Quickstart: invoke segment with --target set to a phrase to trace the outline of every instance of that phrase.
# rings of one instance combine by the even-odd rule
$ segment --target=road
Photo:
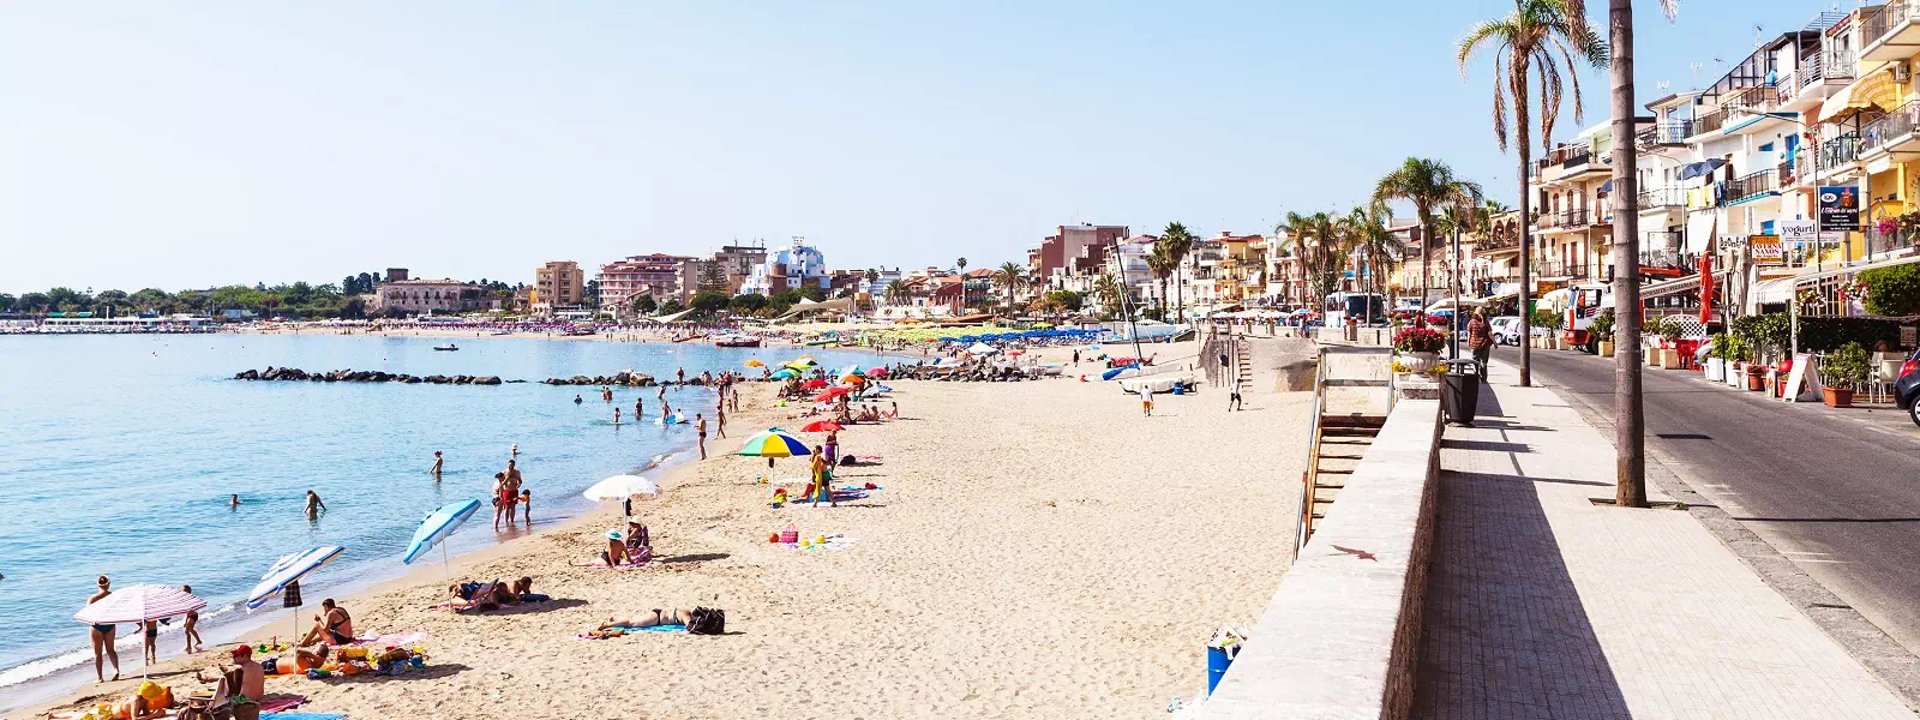
[[[1769,543],[1912,653],[1920,654],[1920,430],[1898,410],[1830,409],[1818,404],[1789,404],[1706,382],[1699,374],[1647,368],[1643,374],[1648,454]],[[1612,434],[1613,360],[1569,352],[1534,350],[1532,356],[1534,377],[1604,421],[1603,434]],[[1500,348],[1498,359],[1517,364],[1518,349]]]

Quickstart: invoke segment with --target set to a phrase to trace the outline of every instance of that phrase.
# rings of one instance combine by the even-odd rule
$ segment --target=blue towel
[[[613,628],[629,632],[685,632],[687,629],[685,625],[675,624],[668,625],[659,625],[643,627],[624,626]]]

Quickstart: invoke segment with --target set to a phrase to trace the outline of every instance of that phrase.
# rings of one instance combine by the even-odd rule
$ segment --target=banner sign
[[[1853,230],[1859,228],[1861,200],[1858,188],[1851,186],[1820,186],[1819,193],[1818,225],[1821,230]]]
[[[1781,237],[1769,235],[1753,235],[1748,238],[1748,246],[1750,250],[1752,260],[1759,265],[1782,265],[1784,261],[1781,242]]]
[[[1817,235],[1817,225],[1815,221],[1809,220],[1785,220],[1774,223],[1781,244],[1800,246],[1815,242]]]

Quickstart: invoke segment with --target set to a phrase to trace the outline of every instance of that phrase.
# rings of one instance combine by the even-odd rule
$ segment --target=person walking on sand
[[[436,480],[440,479],[443,469],[444,460],[442,451],[436,450],[434,453],[434,460],[430,470],[430,475]]]
[[[315,491],[309,489],[306,494],[305,507],[305,515],[309,521],[316,521],[321,513],[327,510],[327,507]]]
[[[705,442],[707,434],[707,423],[703,415],[697,413],[695,425],[697,432],[697,443],[702,461],[708,458],[705,446]]]
[[[1153,405],[1153,399],[1151,390],[1142,386],[1140,393],[1142,398],[1143,416],[1148,417],[1152,417]]]
[[[726,405],[723,399],[716,409],[716,423],[717,437],[721,438],[725,438],[726,410]]]
[[[831,480],[831,471],[821,446],[816,445],[812,450],[812,457],[810,461],[810,467],[814,488],[813,503],[824,501],[833,507],[837,507],[837,503],[833,498],[830,486]]]
[[[197,609],[189,612],[184,616],[183,633],[186,643],[185,652],[189,654],[199,652],[204,646],[203,641],[197,630],[199,615]],[[189,594],[193,592],[190,585],[183,585],[181,591]]]
[[[103,683],[109,681],[104,675],[102,664],[103,653],[114,669],[112,680],[120,680],[120,669],[115,642],[116,626],[111,624],[95,624],[89,627],[97,679]],[[110,580],[106,575],[101,575],[96,579],[97,591],[87,601],[88,606],[111,595]]]

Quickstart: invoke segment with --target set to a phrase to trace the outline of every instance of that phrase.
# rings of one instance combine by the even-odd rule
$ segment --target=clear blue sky
[[[335,281],[346,274],[404,265],[420,276],[529,280],[537,262],[571,258],[591,267],[623,255],[656,251],[700,253],[732,240],[810,238],[836,267],[946,264],[964,254],[975,267],[1018,259],[1056,224],[1086,221],[1151,229],[1176,219],[1199,231],[1265,232],[1282,213],[1351,206],[1382,172],[1410,153],[1440,157],[1511,202],[1514,156],[1498,153],[1489,130],[1490,57],[1463,80],[1454,68],[1452,47],[1472,21],[1511,10],[1503,0],[1388,0],[1384,2],[679,2],[138,2],[7,2],[0,16],[0,290],[17,293],[52,286],[178,289],[236,282]],[[1770,36],[1801,25],[1827,6],[1777,0],[1684,0],[1677,25],[1640,2],[1641,99],[1711,81],[1754,47],[1756,23]],[[1585,74],[1590,123],[1605,117],[1605,75]]]

